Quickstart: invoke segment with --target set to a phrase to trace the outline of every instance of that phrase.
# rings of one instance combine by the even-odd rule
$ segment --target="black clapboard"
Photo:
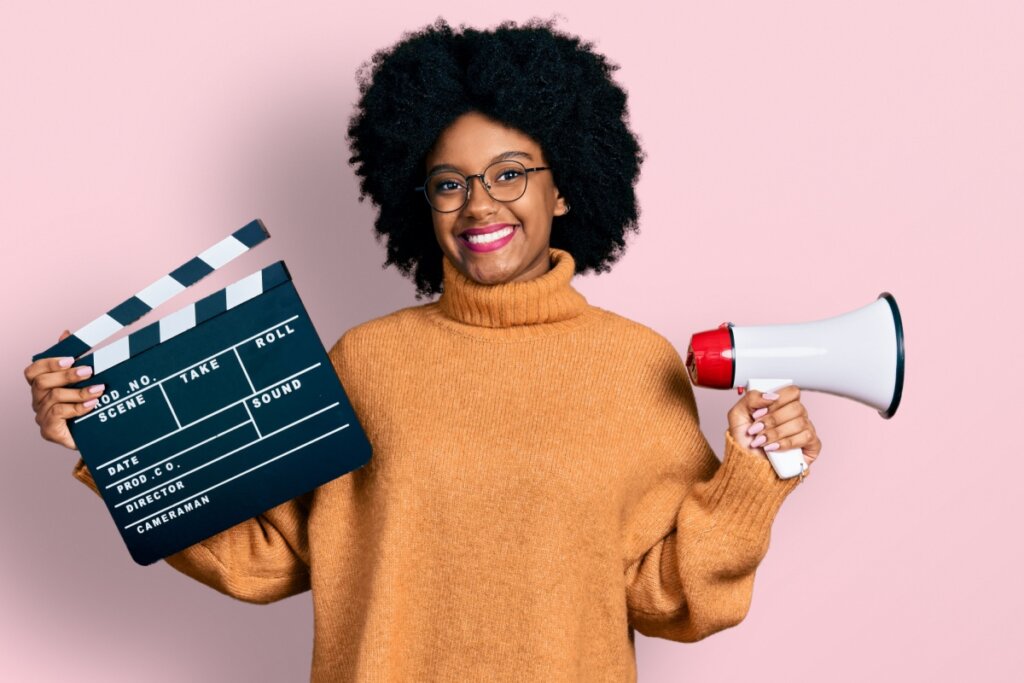
[[[75,365],[92,365],[95,374],[74,387],[103,383],[107,388],[94,410],[69,422],[69,429],[135,562],[146,566],[364,465],[372,451],[282,260],[267,267],[144,328],[76,360]],[[35,358],[78,355],[269,236],[257,219]]]

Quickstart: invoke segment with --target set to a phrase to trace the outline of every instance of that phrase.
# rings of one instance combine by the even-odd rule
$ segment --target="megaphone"
[[[692,334],[686,357],[686,365],[692,384],[712,388],[733,388],[771,392],[791,384],[807,389],[849,398],[875,408],[883,418],[890,419],[895,413],[901,400],[905,370],[905,355],[902,319],[893,294],[884,291],[871,304],[841,315],[811,322],[740,327],[724,322],[717,329]],[[800,449],[765,452],[779,477],[785,479],[804,474],[808,468]]]

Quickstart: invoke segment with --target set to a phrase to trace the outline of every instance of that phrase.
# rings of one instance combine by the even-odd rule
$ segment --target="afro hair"
[[[626,93],[611,77],[617,66],[592,49],[592,44],[554,30],[554,20],[533,19],[520,26],[510,20],[489,31],[461,27],[456,31],[441,17],[430,26],[404,34],[397,44],[379,51],[357,71],[360,95],[346,133],[353,154],[349,160],[360,179],[360,202],[368,196],[379,211],[375,223],[376,239],[386,241],[387,259],[384,266],[393,265],[416,282],[417,298],[442,292],[442,253],[433,231],[429,204],[413,188],[423,183],[425,158],[441,134],[458,116],[474,110],[528,135],[540,144],[560,191],[572,205],[572,211],[553,222],[550,246],[568,251],[576,262],[576,272],[606,272],[625,250],[625,231],[638,231],[638,208],[634,188],[644,156],[637,137],[629,130]]]

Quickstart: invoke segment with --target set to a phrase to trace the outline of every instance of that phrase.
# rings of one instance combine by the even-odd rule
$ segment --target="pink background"
[[[903,310],[908,358],[904,402],[891,422],[858,403],[810,391],[804,399],[825,446],[811,478],[786,501],[774,526],[771,548],[758,573],[751,611],[742,624],[694,645],[637,637],[640,681],[704,681],[1019,680],[1022,654],[1020,430],[1021,246],[1024,168],[1024,5],[1018,2],[931,2],[658,3],[561,2],[562,28],[591,40],[621,68],[616,77],[629,91],[632,123],[649,155],[639,185],[643,229],[613,273],[575,281],[591,302],[652,326],[684,351],[691,334],[729,320],[741,326],[814,320],[860,308],[888,289]],[[31,356],[243,224],[261,216],[275,238],[157,312],[159,316],[277,259],[285,259],[326,346],[355,324],[414,303],[412,283],[381,267],[385,254],[371,234],[372,208],[359,202],[343,133],[357,94],[354,72],[373,52],[437,17],[436,3],[376,1],[367,3],[178,2],[174,4],[5,2],[0,17],[0,225],[3,231],[3,475],[0,479],[0,679],[43,681],[306,680],[311,657],[312,613],[308,593],[270,606],[251,606],[220,595],[161,564],[144,569],[132,563],[99,499],[69,476],[76,454],[40,439],[21,372]],[[445,18],[477,26],[550,14],[548,1],[464,3],[444,5]],[[696,389],[704,430],[719,454],[733,392]]]

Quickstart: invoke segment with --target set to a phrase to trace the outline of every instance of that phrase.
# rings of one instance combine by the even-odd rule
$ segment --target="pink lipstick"
[[[494,224],[481,228],[472,228],[461,233],[458,237],[459,241],[467,248],[473,252],[480,253],[495,251],[502,248],[512,240],[519,225],[515,224],[501,223],[503,224]]]

